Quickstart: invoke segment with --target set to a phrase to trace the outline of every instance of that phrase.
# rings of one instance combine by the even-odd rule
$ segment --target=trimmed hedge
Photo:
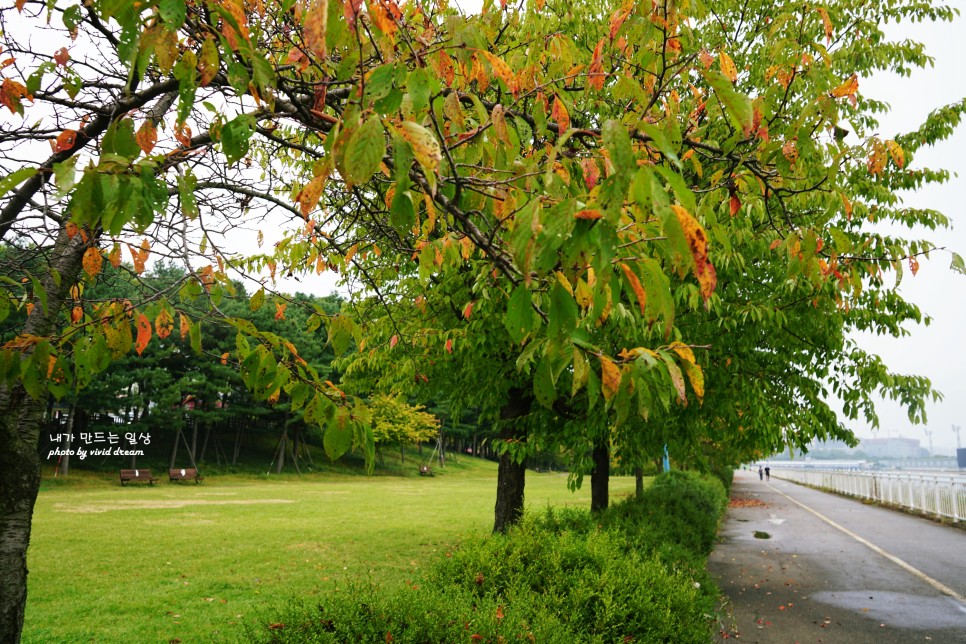
[[[718,591],[703,567],[726,503],[723,484],[714,479],[676,471],[657,477],[642,499],[630,499],[597,516],[578,510],[553,511],[527,518],[507,535],[490,535],[465,544],[435,563],[418,584],[392,590],[369,584],[356,584],[330,594],[314,608],[301,608],[279,621],[287,626],[270,631],[269,642],[563,642],[705,642],[710,641]]]

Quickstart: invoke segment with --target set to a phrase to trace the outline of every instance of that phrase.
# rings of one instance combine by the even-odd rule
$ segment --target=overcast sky
[[[863,338],[868,347],[879,353],[890,367],[899,372],[925,374],[945,396],[944,401],[929,405],[927,426],[913,426],[899,407],[888,402],[881,405],[881,425],[877,437],[900,436],[921,439],[923,447],[929,447],[925,429],[931,430],[934,450],[950,452],[957,446],[951,425],[966,425],[966,276],[950,271],[950,253],[940,252],[923,261],[916,277],[906,271],[899,291],[935,319],[930,326],[913,328],[911,337],[896,340],[873,337]],[[885,75],[870,79],[860,79],[860,93],[889,102],[893,109],[879,133],[883,138],[914,129],[933,108],[966,98],[966,23],[962,16],[953,23],[902,26],[900,33],[895,27],[889,32],[925,42],[928,53],[935,58],[935,66],[911,79]],[[920,151],[912,163],[917,167],[945,167],[956,174],[946,186],[904,195],[909,206],[936,208],[951,218],[953,228],[935,236],[937,243],[966,256],[966,128],[963,123],[952,138],[934,148]],[[868,425],[860,423],[851,427],[858,435],[873,436]],[[950,4],[966,11],[966,0],[955,0]]]

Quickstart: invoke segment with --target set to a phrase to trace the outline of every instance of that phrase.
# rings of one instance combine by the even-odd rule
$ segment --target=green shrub
[[[315,608],[294,611],[271,631],[270,642],[496,642],[501,641],[572,642],[708,642],[718,592],[703,567],[725,504],[724,488],[719,480],[675,471],[658,478],[641,499],[630,499],[597,516],[571,509],[529,517],[507,535],[494,535],[472,540],[438,560],[419,582],[402,589],[384,589],[371,584],[351,586],[330,594]]]

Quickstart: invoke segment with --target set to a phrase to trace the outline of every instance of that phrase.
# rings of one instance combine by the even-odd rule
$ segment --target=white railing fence
[[[966,479],[960,476],[899,473],[845,471],[820,471],[772,470],[772,476],[782,479],[836,492],[855,497],[907,508],[958,522],[966,520]]]

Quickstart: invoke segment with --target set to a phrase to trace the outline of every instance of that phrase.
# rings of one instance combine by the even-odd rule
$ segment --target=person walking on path
[[[766,480],[770,481],[770,466],[766,466],[764,469],[765,476]]]
[[[760,465],[758,471],[759,479],[762,480],[763,480],[763,471],[761,466]]]

